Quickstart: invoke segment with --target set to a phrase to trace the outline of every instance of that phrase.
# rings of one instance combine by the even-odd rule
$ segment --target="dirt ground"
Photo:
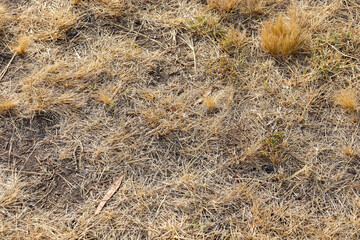
[[[360,136],[359,132],[360,54],[360,3],[356,0],[262,0],[53,0],[2,0],[0,11],[0,239],[280,239],[360,239]],[[125,176],[119,188],[97,215],[95,210],[113,183],[120,175]]]

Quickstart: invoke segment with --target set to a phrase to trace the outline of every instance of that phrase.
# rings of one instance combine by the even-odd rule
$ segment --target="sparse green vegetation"
[[[236,0],[179,1],[137,0],[45,0],[17,1],[3,0],[0,10],[0,239],[48,239],[52,240],[99,239],[360,239],[360,190],[358,179],[360,167],[359,109],[360,73],[359,64],[360,34],[358,24],[360,6],[356,1]],[[122,182],[117,191],[110,194],[114,181],[123,175]],[[94,213],[104,196],[110,196],[99,213]]]

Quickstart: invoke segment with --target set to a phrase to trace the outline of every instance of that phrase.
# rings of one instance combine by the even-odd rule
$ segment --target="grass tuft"
[[[22,195],[24,194],[22,190],[24,188],[25,184],[21,182],[20,183],[19,176],[14,175],[4,179],[0,175],[0,208],[3,209],[8,208],[15,209],[20,203],[19,201],[21,200],[23,196]]]
[[[111,97],[107,94],[103,92],[100,92],[98,95],[98,100],[108,105],[112,102],[112,101]]]
[[[262,41],[265,48],[270,54],[274,56],[278,56],[287,57],[297,52],[305,47],[308,37],[308,35],[304,29],[299,22],[296,14],[292,13],[290,18],[286,18],[282,15],[278,16],[275,20],[270,20],[264,23],[262,33]]]
[[[81,0],[73,0],[70,2],[74,5],[78,5],[79,4]]]
[[[349,110],[354,110],[357,108],[358,104],[358,98],[356,93],[355,90],[351,89],[342,89],[336,93],[334,97],[335,99],[335,103]]]
[[[207,96],[203,98],[203,103],[205,107],[206,105],[207,110],[212,110],[216,108],[217,106],[217,99],[215,97],[209,96]]]
[[[261,0],[207,0],[207,3],[210,8],[218,10],[222,12],[230,12],[236,10],[240,11],[243,14],[252,15],[261,14],[263,11],[265,3],[265,1]]]
[[[222,40],[220,40],[220,44],[225,51],[230,52],[235,52],[241,50],[246,44],[248,40],[246,34],[246,30],[245,30],[242,32],[240,32],[233,27],[231,27],[227,32],[225,36],[224,36]]]
[[[219,17],[213,15],[208,13],[204,13],[206,14],[201,14],[197,15],[192,19],[189,21],[185,23],[187,28],[191,30],[194,34],[200,35],[204,35],[212,38],[219,39],[225,32],[219,26]]]
[[[350,144],[348,145],[343,145],[340,149],[345,155],[351,158],[355,156],[356,153],[353,146]]]
[[[17,44],[14,48],[14,50],[17,54],[21,55],[22,54],[27,50],[30,45],[32,41],[30,37],[28,36],[22,36],[18,39]]]
[[[18,101],[13,99],[1,99],[0,102],[0,114],[3,113],[9,112],[10,111],[16,108],[18,104]]]
[[[234,9],[238,6],[239,2],[239,0],[207,0],[207,2],[210,8],[217,9],[223,11],[230,11]]]
[[[110,18],[114,17],[114,18],[122,16],[128,8],[127,3],[128,5],[128,1],[124,0],[97,0],[99,9],[102,12],[99,14],[106,16],[110,17]]]

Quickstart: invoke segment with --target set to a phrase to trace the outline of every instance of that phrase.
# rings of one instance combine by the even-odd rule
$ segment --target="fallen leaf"
[[[95,215],[99,214],[101,210],[102,210],[104,206],[107,202],[113,195],[118,189],[119,188],[124,177],[124,175],[120,177],[111,185],[111,186],[106,194],[102,200],[99,204],[95,212]]]

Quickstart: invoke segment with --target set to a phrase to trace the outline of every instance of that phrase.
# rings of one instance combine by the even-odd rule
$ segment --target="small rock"
[[[73,37],[77,36],[79,32],[77,30],[73,30],[71,31],[67,34],[69,37]]]
[[[269,165],[266,165],[261,168],[265,171],[265,172],[269,174],[273,172],[274,172],[274,167]]]

